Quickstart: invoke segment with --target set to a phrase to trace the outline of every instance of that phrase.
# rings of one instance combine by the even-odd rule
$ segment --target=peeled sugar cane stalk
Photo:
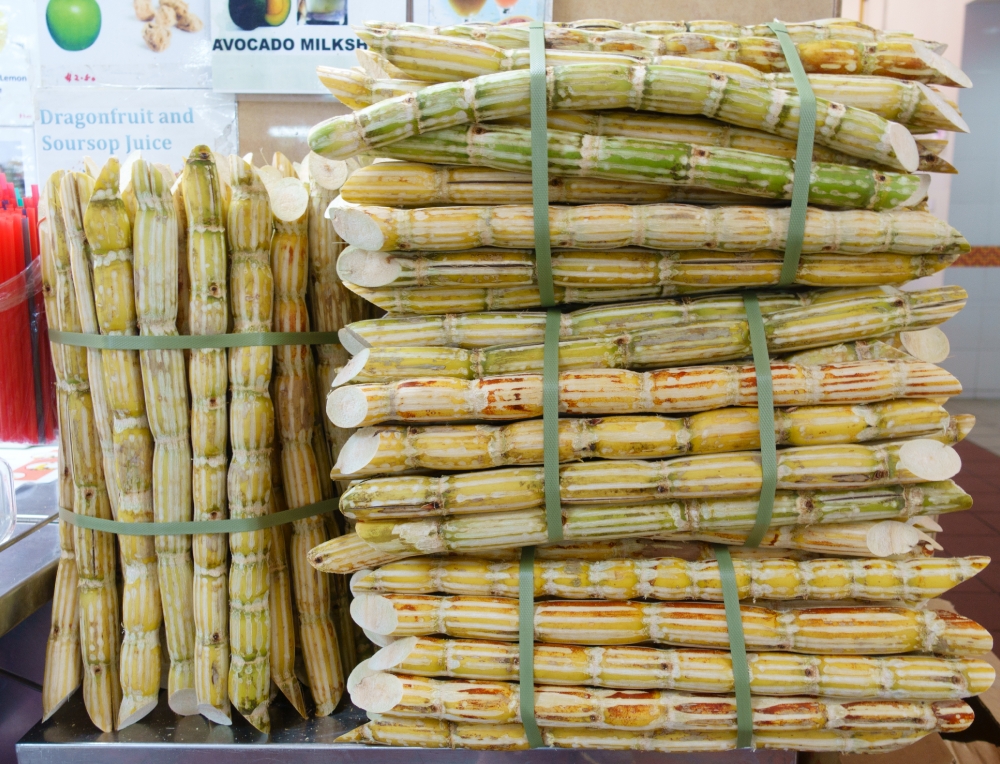
[[[797,137],[799,96],[745,79],[730,82],[728,75],[681,66],[639,64],[630,58],[610,55],[605,63],[557,66],[547,69],[548,110],[591,110],[632,108],[645,111],[711,116],[722,121],[791,138]],[[521,116],[530,112],[529,71],[505,71],[392,98],[344,116],[332,118],[313,127],[308,137],[311,150],[330,159],[344,159],[388,145],[430,129],[443,129],[463,124]],[[919,151],[907,128],[870,113],[818,98],[816,143],[899,170],[911,172],[919,165]],[[785,118],[775,122],[771,116],[777,108]]]
[[[963,698],[981,693],[992,685],[996,671],[986,660],[927,656],[872,657],[827,655],[807,656],[776,652],[748,653],[751,693],[762,695],[804,695],[861,699],[884,698],[939,700]],[[540,685],[585,685],[629,689],[665,689],[689,692],[729,693],[734,691],[731,658],[729,651],[670,649],[629,646],[588,647],[538,644],[534,645],[534,677]],[[515,644],[492,641],[405,637],[378,651],[352,678],[361,682],[372,671],[416,676],[498,681],[518,681],[519,650]]]
[[[557,250],[552,256],[555,302],[571,304],[608,304],[677,296],[777,286],[784,256],[775,250],[728,254],[697,251],[668,252],[632,249],[598,253],[583,251]],[[362,273],[355,271],[355,277],[375,283],[391,282],[383,288],[370,288],[345,280],[343,285],[362,298],[393,314],[449,314],[496,310],[513,310],[541,307],[541,297],[536,282],[533,252],[490,251],[481,253],[475,250],[463,253],[436,253],[411,259],[400,253],[362,253],[363,260],[376,266]],[[871,259],[847,255],[802,255],[794,284],[819,287],[850,287],[896,285],[941,271],[960,255],[903,255],[881,254]],[[396,264],[425,269],[445,285],[425,287],[395,287],[391,283],[396,277]],[[349,247],[341,257],[345,264],[356,259],[357,250]],[[476,286],[498,282],[500,286]],[[511,282],[524,286],[503,286]]]
[[[563,30],[550,27],[546,32],[546,63],[554,65],[596,57],[620,56],[624,60],[652,62],[663,56],[716,60],[742,64],[763,72],[787,72],[788,66],[776,36],[724,37],[704,32],[666,32],[654,35],[638,32]],[[488,42],[489,31],[478,41],[454,35],[435,35],[408,29],[378,31],[370,29],[359,30],[358,34],[371,50],[382,55],[409,76],[431,82],[456,81],[479,75],[527,68],[530,60],[527,27],[519,26],[493,33],[494,39],[503,40],[503,46]],[[890,40],[863,43],[846,40],[825,39],[795,44],[805,72],[881,76],[955,87],[971,87],[971,82],[966,74],[915,38],[897,37]]]
[[[745,252],[760,249],[783,250],[786,244],[789,208],[730,206],[710,208],[676,204],[630,205],[597,204],[573,207],[549,207],[552,247],[591,250],[612,250],[628,247],[687,250],[706,249],[722,252]],[[508,249],[533,249],[533,208],[527,205],[438,207],[411,209],[333,204],[326,212],[345,241],[363,250],[380,251],[450,252],[485,247]],[[803,253],[874,254],[948,254],[969,252],[970,245],[958,231],[930,213],[910,210],[883,211],[851,210],[832,211],[808,208]],[[342,267],[337,268],[342,278],[349,280]]]
[[[759,494],[763,477],[759,452],[743,452],[695,455],[657,461],[635,460],[595,460],[562,465],[560,469],[560,492],[562,504],[609,504],[681,498],[719,498]],[[389,476],[356,482],[341,496],[340,511],[352,521],[436,516],[523,509],[544,505],[544,470],[539,467],[508,467],[491,470],[434,476]],[[785,448],[777,454],[778,490],[828,490],[909,484],[950,479],[959,471],[962,462],[954,449],[932,439],[920,439],[876,445],[849,444]]]
[[[353,354],[366,347],[443,346],[477,349],[502,344],[506,346],[537,344],[544,341],[545,315],[540,312],[489,311],[469,314],[410,315],[392,316],[350,323],[339,332],[343,345]],[[906,323],[920,328],[942,322],[962,309],[966,295],[959,287],[905,292],[889,286],[861,288],[826,289],[792,292],[769,291],[761,293],[758,300],[771,346],[780,330],[788,326],[794,332],[799,321],[832,310],[846,310],[863,314],[878,307],[902,314]],[[745,321],[745,308],[742,294],[716,295],[587,308],[563,313],[560,318],[560,339],[612,336],[621,333],[734,319]],[[890,324],[880,335],[893,332]]]
[[[419,427],[385,426],[357,431],[347,441],[334,468],[334,478],[359,477],[421,469],[452,471],[541,463],[543,459],[542,423],[537,419],[505,425],[434,425]],[[759,449],[759,420],[756,408],[730,408],[695,414],[689,417],[630,416],[559,420],[559,460],[564,463],[586,458],[621,459],[665,457],[686,454]],[[965,438],[975,419],[960,415],[952,418],[937,402],[917,400],[900,400],[870,405],[810,406],[775,410],[775,432],[778,445],[800,446],[859,442],[908,437],[929,437],[949,444]]]
[[[888,120],[902,124],[915,134],[939,131],[969,132],[969,128],[956,107],[932,88],[922,83],[886,77],[833,74],[809,74],[809,81],[816,95],[829,101],[870,112]],[[427,86],[428,82],[406,78],[386,78],[352,69],[319,66],[316,73],[322,84],[344,105],[356,110],[396,97],[417,92]],[[793,76],[784,73],[765,74],[742,64],[713,60],[665,57],[664,62],[726,75],[736,80],[746,80],[760,86],[771,86],[794,92],[796,88]],[[565,57],[567,53],[557,53],[556,57]]]
[[[350,385],[335,389],[327,399],[327,414],[337,427],[361,427],[390,421],[433,422],[528,419],[542,415],[542,376],[535,373],[468,381],[443,378],[423,378],[418,385],[408,382]],[[753,365],[735,366],[702,366],[647,372],[609,370],[560,372],[558,381],[560,413],[571,415],[605,415],[696,412],[732,406],[756,406],[756,374]],[[946,398],[961,393],[960,383],[947,371],[929,363],[885,360],[809,366],[772,362],[770,366],[776,407],[823,404],[870,403],[898,398]]]
[[[187,229],[187,252],[178,272],[187,277],[189,297],[186,312],[189,332],[195,335],[226,333],[229,311],[225,201],[221,178],[224,172],[207,146],[196,146],[189,155],[180,186]],[[225,534],[198,534],[192,537],[194,568],[195,684],[199,713],[218,725],[231,723],[228,678],[230,667],[230,630],[228,538]],[[229,378],[226,349],[196,349],[188,354],[191,407],[193,518],[198,521],[225,519],[228,513],[227,464],[228,418],[227,397]]]
[[[971,507],[972,499],[950,480],[944,482],[842,491],[777,492],[769,530],[761,544],[763,548],[790,548],[838,555],[887,557],[936,543],[912,524],[895,522],[901,519],[926,524],[926,516],[965,510]],[[480,554],[486,550],[548,543],[547,527],[544,510],[539,508],[438,518],[386,520],[356,523],[356,532],[310,550],[311,564],[328,573],[350,573],[414,555],[447,553]],[[567,543],[604,542],[617,539],[644,538],[704,540],[740,546],[756,521],[759,501],[754,498],[693,499],[626,506],[617,505],[569,506],[563,508],[563,534]]]
[[[726,192],[737,192],[769,199],[790,199],[794,167],[792,159],[749,151],[635,137],[606,136],[548,129],[548,170],[552,174],[703,188]],[[434,164],[469,165],[519,172],[531,171],[531,132],[528,128],[487,123],[424,133],[375,150],[375,156]],[[810,174],[809,199],[812,204],[838,207],[881,210],[917,206],[926,196],[930,177],[814,161]]]
[[[989,557],[933,558],[902,561],[836,559],[797,561],[789,559],[733,560],[740,599],[789,600],[843,600],[920,602],[934,598],[976,575],[988,565]],[[671,557],[642,560],[621,559],[593,562],[582,560],[536,561],[534,567],[534,591],[536,597],[552,596],[567,599],[609,599],[698,600],[723,601],[719,568],[717,561],[689,561]],[[483,596],[518,597],[519,588],[518,563],[464,557],[448,558],[421,557],[384,565],[374,570],[361,570],[351,578],[351,593],[448,594]]]
[[[521,724],[495,725],[403,718],[384,715],[337,738],[335,742],[346,743],[431,748],[465,748],[477,750],[525,750],[530,747]],[[588,730],[581,728],[546,728],[541,729],[543,744],[549,747],[618,750],[633,750],[680,753],[734,750],[737,746],[736,731],[658,731]],[[752,744],[755,749],[796,750],[854,753],[870,753],[890,751],[912,744],[929,733],[925,731],[899,730],[835,730],[777,731],[770,730],[753,733]]]
[[[127,335],[136,333],[130,224],[123,204],[117,204],[118,167],[108,168],[97,181],[79,172],[65,177],[61,187],[64,219],[70,244],[69,252],[82,327],[86,333]],[[150,522],[154,519],[152,480],[153,444],[146,412],[139,357],[136,351],[100,350],[100,365],[89,363],[93,379],[101,369],[108,419],[111,425],[112,469],[106,473],[109,490],[117,494],[117,519],[123,522]],[[159,632],[162,616],[154,539],[148,536],[123,536],[119,540],[126,587],[123,593],[121,671],[123,697],[116,728],[121,729],[142,719],[156,707],[159,693],[160,657]]]
[[[534,690],[534,715],[538,725],[550,728],[581,728],[605,730],[727,730],[735,727],[736,701],[733,695],[695,695],[667,690],[631,690],[537,685]],[[958,731],[970,725],[973,711],[961,700],[936,701],[868,699],[858,701],[808,698],[787,698],[759,695],[751,698],[752,718],[756,729],[779,727],[785,730],[839,729],[862,730],[888,730],[903,729]],[[439,680],[381,674],[359,684],[351,695],[356,705],[374,714],[384,713],[399,717],[491,724],[506,724],[520,722],[519,683]]]
[[[140,159],[132,164],[132,185],[136,206],[133,229],[136,310],[140,333],[149,336],[176,336],[178,291],[178,223],[171,188],[173,178]],[[139,352],[150,429],[155,440],[153,456],[153,515],[158,522],[187,521],[192,519],[191,453],[187,378],[183,350],[154,350]],[[170,664],[168,700],[173,712],[184,715],[199,713],[194,662],[195,636],[193,608],[193,567],[190,536],[155,536],[157,565]],[[110,159],[106,168],[117,173],[117,161]]]
[[[119,676],[120,637],[118,592],[116,584],[116,545],[112,534],[73,527],[78,583],[83,699],[90,719],[101,731],[110,732],[116,729],[122,691]],[[53,354],[61,357],[62,363],[54,363],[65,409],[64,414],[73,488],[72,509],[78,514],[105,519],[112,519],[112,507],[104,471],[105,457],[101,443],[94,398],[98,377],[91,386],[89,366],[90,351],[72,346],[58,346]],[[57,310],[49,314],[50,325],[62,331],[80,332],[83,328],[72,276],[68,238],[62,207],[60,187],[68,174],[58,171],[50,176],[46,188],[49,233],[48,246],[42,246],[43,269],[53,280]]]
[[[973,657],[993,649],[990,633],[978,623],[951,612],[887,606],[797,607],[780,609],[740,605],[747,649],[776,650],[808,654],[842,654],[875,655],[919,651],[946,657]],[[724,606],[720,603],[665,603],[657,602],[548,600],[534,605],[534,632],[536,641],[585,645],[623,645],[650,641],[674,646],[724,648],[729,645]],[[361,594],[352,601],[351,614],[357,623],[375,634],[395,637],[439,634],[451,637],[518,641],[518,604],[516,598]]]
[[[259,731],[269,732],[270,654],[269,565],[270,529],[230,534],[230,622],[231,656],[228,679],[229,697],[236,709]],[[233,453],[228,474],[229,507],[232,518],[254,518],[270,513],[272,504],[271,455],[275,432],[275,414],[269,391],[273,352],[270,346],[233,347],[229,352],[229,374],[232,390],[229,425]],[[271,210],[264,184],[251,165],[234,155],[228,165],[233,190],[225,227],[230,258],[229,276],[234,333],[270,332],[274,301],[269,249],[271,238]]]
[[[749,329],[746,318],[700,321],[686,325],[663,326],[657,302],[598,310],[611,320],[600,323],[601,328],[583,327],[576,337],[559,341],[559,368],[660,368],[676,364],[734,360],[751,356]],[[916,292],[877,289],[838,301],[830,301],[769,314],[764,320],[768,351],[777,355],[794,351],[883,336],[891,332],[924,329],[947,320],[964,307],[966,295],[961,287],[947,287]],[[544,345],[520,343],[518,337],[500,333],[493,336],[504,341],[503,345],[478,349],[405,345],[361,349],[333,381],[334,387],[349,381],[363,382],[424,376],[472,378],[519,372],[541,372]],[[493,314],[491,322],[499,328],[503,315]],[[664,312],[669,314],[675,306],[668,303]],[[572,327],[573,314],[569,314],[567,323]]]
[[[532,197],[531,177],[527,174],[473,167],[443,167],[413,162],[380,162],[360,169],[347,180],[340,191],[344,200],[350,203],[393,206],[425,206],[435,204],[530,204]],[[617,201],[623,203],[647,203],[744,204],[748,201],[746,195],[702,189],[585,177],[550,176],[549,181],[549,200],[554,203],[596,203]],[[321,216],[325,211],[331,198],[320,210]]]

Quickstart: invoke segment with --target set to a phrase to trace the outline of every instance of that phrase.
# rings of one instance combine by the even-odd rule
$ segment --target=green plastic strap
[[[551,308],[546,315],[546,322],[543,364],[543,455],[545,506],[548,537],[550,543],[563,541],[563,528],[560,491],[559,426],[559,340],[561,312]]]
[[[556,304],[551,265],[551,248],[549,220],[547,117],[547,95],[544,26],[543,22],[533,21],[529,27],[530,117],[531,143],[531,161],[534,238],[537,275],[542,307],[549,307]]]
[[[720,574],[730,647],[737,715],[737,748],[751,748],[753,743],[753,722],[749,671],[735,570],[729,548],[723,545],[715,545],[715,552]]]
[[[777,484],[777,465],[772,376],[765,329],[757,295],[753,293],[744,293],[743,298],[748,323],[755,370],[758,404],[758,424],[760,440],[761,470],[761,488],[756,521],[745,542],[745,546],[756,548],[762,541],[771,523]]]
[[[201,335],[145,336],[100,335],[49,330],[50,341],[64,345],[106,350],[155,350],[188,349],[214,349],[257,346],[315,345],[322,344],[340,344],[337,332],[278,332]]]
[[[519,698],[521,719],[530,748],[544,747],[544,742],[535,718],[534,707],[534,675],[533,668],[534,646],[534,569],[535,547],[523,547],[521,551],[519,571]]]
[[[192,521],[137,523],[128,523],[80,515],[64,509],[59,510],[60,520],[85,529],[110,533],[118,535],[149,536],[195,535],[250,532],[262,530],[334,511],[338,508],[338,499],[331,499],[280,512],[251,518],[203,521]]]
[[[781,272],[779,284],[783,286],[791,284],[795,281],[801,255],[804,238],[810,186],[816,119],[816,97],[801,63],[796,47],[783,23],[777,20],[767,25],[776,35],[794,81],[800,101],[798,133],[791,205],[783,266]]]

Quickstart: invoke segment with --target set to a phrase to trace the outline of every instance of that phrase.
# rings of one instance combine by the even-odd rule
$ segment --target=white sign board
[[[486,22],[493,23],[517,20],[552,20],[552,0],[414,0],[413,11],[413,22],[420,24],[428,24],[434,26],[446,26],[474,22]]]
[[[112,154],[123,160],[137,149],[147,160],[166,164],[178,172],[193,147],[205,143],[219,153],[229,154],[237,152],[236,106],[234,97],[207,91],[127,89],[123,88],[39,89],[36,100],[37,118],[35,130],[36,158],[39,175],[44,180],[57,169],[83,169],[83,157],[89,156],[101,166]]]
[[[315,70],[318,65],[348,68],[357,65],[354,50],[367,47],[350,27],[368,20],[405,21],[407,0],[259,0],[211,0],[212,16],[212,86],[216,91],[239,93],[275,93],[298,94],[328,93],[317,79]],[[266,13],[277,6],[279,13]]]
[[[107,85],[166,88],[211,88],[208,0],[43,0],[35,0],[41,68],[41,86],[53,87]]]
[[[6,34],[0,41],[0,125],[17,126],[31,126],[33,117],[32,98],[32,56],[37,47],[33,6],[23,0],[14,0],[12,4],[0,5],[0,27]]]

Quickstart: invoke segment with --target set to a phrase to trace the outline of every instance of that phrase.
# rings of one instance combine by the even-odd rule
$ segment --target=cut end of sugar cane
[[[941,129],[957,132],[968,133],[969,129],[968,124],[961,115],[956,107],[951,104],[936,90],[922,83],[917,83],[923,97],[929,103],[931,111],[935,112],[942,122]]]
[[[930,481],[938,481],[950,479],[961,470],[961,459],[955,449],[938,441],[929,439],[918,439],[903,443],[899,450],[899,462],[900,466],[923,480]]]
[[[350,614],[355,623],[376,635],[385,636],[395,631],[398,625],[398,617],[391,601],[380,595],[362,594],[353,599],[350,606]]]
[[[404,692],[403,684],[401,680],[393,674],[382,672],[373,672],[359,681],[351,695],[352,701],[360,708],[374,714],[388,713],[402,701]]]
[[[381,437],[380,432],[375,428],[369,427],[360,429],[354,433],[350,437],[342,447],[334,468],[340,475],[350,475],[363,469],[373,460],[378,452]]]
[[[368,288],[375,288],[391,284],[399,278],[402,272],[402,264],[389,253],[364,249],[360,247],[350,246],[343,250],[337,260],[337,272],[342,281],[346,281]],[[344,208],[334,208],[331,204],[330,213],[336,230],[338,217],[349,213],[357,220],[372,222],[370,217],[361,211]]]
[[[950,343],[944,331],[938,327],[932,327],[927,329],[917,331],[901,332],[899,336],[903,348],[912,356],[922,361],[939,364],[948,358],[950,351]]]
[[[356,585],[359,581],[363,581],[367,576],[375,574],[373,570],[365,568],[360,570],[359,570],[352,574],[349,580],[349,589],[352,596],[358,596],[361,592],[357,591]]]
[[[124,699],[120,708],[118,721],[117,730],[122,730],[136,723],[144,718],[156,708],[157,702],[156,698],[137,704],[127,699]]]
[[[309,205],[309,194],[304,184],[297,178],[283,177],[278,180],[265,185],[269,196],[272,212],[275,218],[284,222],[291,222],[300,219],[307,212]]]
[[[370,668],[370,659],[359,662],[347,678],[345,687],[348,693],[352,693],[357,685],[366,677],[376,672]]]
[[[358,427],[366,418],[368,414],[368,401],[364,393],[353,386],[347,386],[334,389],[327,398],[327,414],[333,424],[338,427],[348,429]]]
[[[361,373],[368,361],[371,351],[368,349],[362,349],[347,362],[334,378],[331,384],[331,388],[338,388],[355,378]]]
[[[338,332],[338,338],[346,351],[351,355],[355,355],[363,349],[372,347],[371,344],[361,336],[348,327],[342,327]]]
[[[913,135],[903,125],[890,121],[886,137],[894,154],[903,169],[910,173],[918,168],[920,162],[919,147]],[[912,206],[912,199],[901,206]],[[926,195],[926,187],[923,194]]]
[[[976,419],[974,415],[968,414],[958,414],[951,417],[954,424],[956,433],[956,440],[961,441],[968,437],[975,425]]]
[[[199,704],[197,709],[199,714],[214,723],[227,726],[232,724],[231,716],[228,710],[228,704],[226,709],[218,708],[209,704]]]
[[[337,160],[329,160],[311,151],[304,163],[307,167],[310,180],[325,189],[332,191],[338,191],[345,183],[350,173],[346,162]]]
[[[875,557],[886,557],[897,555],[908,554],[916,548],[919,544],[929,542],[934,547],[941,548],[933,539],[912,525],[895,521],[885,521],[875,524],[869,529],[866,539],[868,549]]]
[[[335,230],[345,242],[364,250],[380,251],[385,243],[385,236],[375,220],[370,215],[363,211],[347,207],[335,207],[331,204],[327,211],[327,216],[332,222]],[[354,281],[341,274],[341,279]],[[380,283],[389,283],[384,281]]]
[[[367,638],[375,645],[381,648],[389,645],[396,640],[391,636],[383,634],[379,634],[368,629],[362,629]]]
[[[405,662],[406,660],[416,648],[419,638],[414,636],[408,636],[397,640],[376,652],[367,662],[370,669],[374,671],[387,671]]]
[[[173,692],[168,699],[168,704],[171,710],[175,713],[182,716],[191,716],[199,713],[196,692],[193,688],[189,688]]]

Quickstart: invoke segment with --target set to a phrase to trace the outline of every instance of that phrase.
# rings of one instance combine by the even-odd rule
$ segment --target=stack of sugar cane
[[[344,671],[355,663],[346,578],[331,579],[308,564],[307,551],[341,531],[317,515],[286,525],[238,533],[142,536],[94,531],[64,523],[43,693],[47,718],[82,684],[90,719],[103,731],[120,729],[145,717],[159,702],[161,651],[169,654],[168,703],[177,715],[201,714],[216,723],[231,724],[231,704],[259,729],[267,731],[273,683],[303,716],[310,696],[317,716],[332,714],[343,693]],[[55,174],[48,181],[42,233],[45,298],[54,329],[66,332],[157,337],[275,332],[335,331],[366,314],[335,277],[335,259],[342,245],[323,212],[355,164],[331,163],[314,156],[298,167],[278,153],[270,165],[254,169],[247,158],[215,156],[205,145],[194,148],[181,175],[141,159]],[[348,357],[338,345],[292,345],[129,350],[92,349],[53,343],[59,390],[61,453],[60,508],[83,515],[134,523],[253,518],[334,498],[331,465],[340,445],[335,428],[323,426],[320,393]],[[309,693],[304,695],[295,672],[296,651],[301,652]],[[116,557],[125,586],[118,595]]]
[[[934,515],[967,509],[972,500],[951,480],[961,465],[952,447],[974,424],[941,406],[961,385],[938,364],[949,352],[939,325],[963,308],[965,292],[953,286],[902,292],[897,286],[945,268],[969,247],[960,233],[924,210],[927,178],[914,170],[952,171],[938,155],[943,144],[913,135],[967,127],[932,84],[970,84],[930,43],[833,19],[790,27],[817,98],[816,141],[802,259],[791,286],[759,294],[776,404],[777,492],[771,524],[759,549],[739,549],[755,523],[763,480],[756,377],[743,298],[726,290],[778,286],[788,224],[800,103],[773,31],[714,22],[617,24],[600,21],[546,27],[551,266],[556,303],[568,304],[558,328],[558,451],[563,543],[547,544],[542,413],[545,318],[533,227],[528,31],[524,25],[428,28],[368,23],[358,70],[319,69],[322,81],[353,113],[323,122],[310,133],[311,149],[330,160],[376,159],[350,176],[327,213],[346,244],[336,267],[346,287],[390,313],[343,328],[340,340],[353,357],[335,376],[326,411],[335,427],[358,428],[341,449],[332,477],[353,480],[339,504],[355,529],[310,551],[318,570],[352,575],[352,617],[382,649],[353,670],[346,687],[372,720],[341,741],[427,747],[526,748],[519,685],[519,547],[534,545],[534,716],[548,746],[676,751],[729,749],[737,743],[735,687],[719,565],[706,541],[733,545],[739,596],[750,662],[754,746],[819,751],[881,751],[905,745],[930,732],[964,729],[973,717],[963,699],[989,688],[995,672],[976,656],[992,648],[988,631],[962,616],[926,609],[927,602],[982,570],[989,558],[932,559]]]

